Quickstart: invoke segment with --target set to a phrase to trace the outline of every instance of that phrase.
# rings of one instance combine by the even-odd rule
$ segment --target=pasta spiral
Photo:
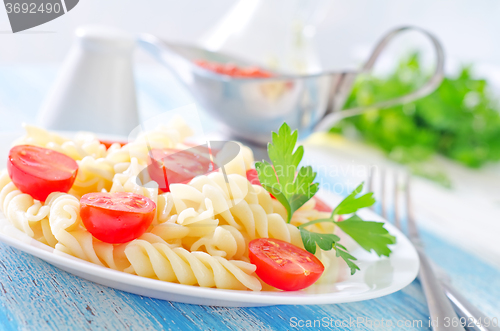
[[[109,164],[104,158],[95,159],[91,156],[87,156],[77,162],[79,167],[75,181],[71,189],[70,193],[76,196],[80,197],[87,193],[98,192],[103,190],[110,190],[115,173],[113,166]]]
[[[316,201],[315,199],[311,199],[300,208],[292,215],[291,224],[298,226],[305,223],[318,219],[330,218],[330,212],[325,212],[319,211],[315,209]],[[323,222],[321,223],[317,223],[311,226],[306,227],[306,229],[313,232],[324,233],[333,233],[335,229],[334,223],[330,222]]]
[[[213,256],[248,260],[248,244],[250,240],[257,238],[274,238],[290,242],[302,248],[303,246],[299,231],[296,226],[286,223],[280,215],[273,212],[273,206],[270,195],[259,186],[252,186],[245,177],[235,174],[228,175],[226,183],[223,173],[213,173],[207,176],[200,176],[194,179],[188,184],[174,184],[170,186],[176,210],[181,210],[175,222],[184,226],[217,219],[218,223],[212,222],[216,227],[202,236],[198,239],[188,238],[182,240],[183,245],[187,247],[192,251],[204,250]],[[192,237],[203,233],[191,233]]]
[[[67,155],[75,160],[82,160],[85,156],[90,156],[94,158],[103,158],[106,154],[106,147],[100,143],[95,134],[84,132],[78,132],[73,140],[67,139],[38,127],[25,124],[23,126],[26,131],[26,135],[16,141],[15,145],[27,144],[52,149]]]
[[[47,199],[46,204],[50,208],[49,219],[51,231],[57,243],[55,246],[56,251],[60,251],[87,261],[103,266],[122,271],[131,264],[126,261],[123,251],[125,244],[119,245],[114,245],[102,242],[96,239],[84,228],[79,215],[80,204],[78,199],[69,194],[61,193],[51,193]]]
[[[181,247],[176,247],[168,244],[151,234],[130,242],[125,249],[125,254],[132,265],[126,271],[145,277],[156,278],[164,281],[175,282],[187,285],[198,285],[204,287],[215,287],[223,289],[249,289],[259,291],[262,287],[260,281],[252,274],[255,270],[255,266],[244,261],[228,260],[218,256],[212,256],[203,252],[191,252]]]
[[[45,206],[39,201],[34,199],[29,195],[19,191],[11,181],[7,171],[3,170],[0,174],[0,208],[14,226],[25,233],[29,236],[45,243],[50,244],[45,238],[49,233],[47,217],[49,213],[49,208]]]

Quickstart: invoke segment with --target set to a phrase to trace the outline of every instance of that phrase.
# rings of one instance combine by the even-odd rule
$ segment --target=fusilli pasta
[[[172,123],[147,132],[140,132],[136,140],[125,145],[113,144],[106,150],[94,134],[80,133],[72,140],[33,126],[25,125],[26,135],[15,144],[29,144],[52,149],[65,154],[76,160],[79,166],[76,179],[69,193],[54,192],[43,202],[34,199],[16,188],[6,171],[0,172],[0,208],[14,226],[31,237],[54,248],[56,252],[65,253],[102,266],[146,277],[183,284],[228,289],[248,289],[257,291],[262,289],[262,284],[255,274],[256,267],[249,263],[248,243],[254,238],[275,238],[303,247],[299,230],[296,226],[315,219],[330,216],[315,209],[315,201],[311,200],[294,213],[290,224],[286,222],[286,209],[260,186],[250,184],[245,175],[254,162],[251,150],[240,144],[238,155],[224,166],[222,170],[196,177],[188,183],[169,185],[170,192],[159,193],[158,184],[150,179],[146,168],[150,161],[149,151],[153,148],[185,149],[184,140],[192,133],[187,124],[177,118]],[[85,227],[80,216],[80,197],[91,192],[129,192],[149,197],[156,205],[155,216],[148,230],[139,238],[123,244],[109,244],[96,239]],[[328,222],[311,226],[314,231],[331,233],[333,229]],[[317,255],[326,266],[332,264],[329,258],[318,249]]]

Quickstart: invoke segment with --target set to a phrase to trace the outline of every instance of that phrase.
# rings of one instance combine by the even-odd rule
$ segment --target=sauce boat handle
[[[403,32],[414,30],[421,33],[425,36],[429,38],[434,47],[436,58],[436,68],[431,78],[420,88],[406,95],[392,99],[375,103],[371,105],[342,110],[341,109],[354,83],[356,73],[347,73],[342,75],[340,84],[337,83],[338,88],[331,97],[335,101],[331,108],[331,112],[328,114],[315,126],[314,131],[327,131],[336,123],[344,118],[359,115],[369,110],[382,109],[411,102],[423,97],[433,92],[441,83],[444,77],[444,53],[442,45],[434,35],[422,28],[410,26],[404,26],[392,30],[383,37],[376,46],[368,60],[361,69],[361,73],[370,73],[379,56],[394,37]]]

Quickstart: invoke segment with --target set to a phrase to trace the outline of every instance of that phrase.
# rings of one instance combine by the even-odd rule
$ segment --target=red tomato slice
[[[128,242],[137,238],[145,233],[153,220],[155,215],[156,205],[152,200],[144,196],[132,193],[119,192],[117,193],[88,193],[81,197],[80,204],[80,214],[83,222],[87,230],[96,238],[105,242],[115,244]]]
[[[312,198],[316,200],[315,209],[321,212],[332,212],[333,210],[331,207],[318,197],[315,196]]]
[[[104,145],[105,145],[106,149],[108,149],[110,148],[112,144],[117,143],[121,145],[119,146],[123,146],[127,144],[127,142],[119,141],[103,140],[99,140],[100,143]]]
[[[249,254],[250,262],[257,266],[256,273],[265,283],[282,290],[289,291],[301,290],[313,284],[321,275],[324,271],[324,267],[320,260],[310,253],[292,244],[277,239],[263,238],[252,240],[249,244]]]
[[[162,191],[169,192],[169,184],[178,183],[187,183],[195,177],[200,175],[204,175],[214,170],[214,166],[208,155],[209,152],[207,147],[199,146],[185,150],[169,149],[153,149],[150,154],[152,159],[151,163],[148,167],[148,172],[152,180],[156,181]]]
[[[19,145],[14,147],[10,150],[7,165],[8,172],[11,179],[15,186],[22,192],[30,195],[37,200],[44,201],[51,192],[68,192],[73,184],[77,174],[78,169],[78,165],[75,160],[66,155],[53,150],[29,145]]]
[[[260,181],[258,177],[258,173],[257,173],[256,169],[248,169],[246,173],[247,180],[253,185],[261,185]]]

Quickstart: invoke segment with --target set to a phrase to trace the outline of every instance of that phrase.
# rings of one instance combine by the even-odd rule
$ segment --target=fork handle
[[[446,296],[444,291],[439,281],[435,275],[429,260],[421,247],[417,243],[416,248],[420,261],[419,279],[421,283],[428,304],[431,320],[435,325],[431,325],[433,331],[462,331],[466,330],[460,325],[454,327],[452,322],[458,318],[451,303]]]
[[[489,331],[500,331],[500,327],[492,325],[492,320],[485,315],[475,307],[467,300],[452,286],[446,282],[442,281],[441,284],[448,298],[451,302],[454,307],[457,314],[458,314],[459,318],[463,318],[466,322],[466,330]]]

